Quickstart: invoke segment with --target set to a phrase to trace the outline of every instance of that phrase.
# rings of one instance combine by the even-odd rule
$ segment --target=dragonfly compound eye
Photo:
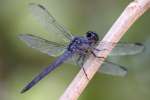
[[[98,35],[97,34],[97,33],[90,31],[89,30],[86,34],[86,37],[90,40],[98,41],[99,39]]]

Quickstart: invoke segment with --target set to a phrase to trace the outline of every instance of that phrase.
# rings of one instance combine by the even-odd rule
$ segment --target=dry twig
[[[146,11],[150,8],[150,0],[135,0],[128,5],[120,16],[105,36],[102,41],[107,41],[113,43],[117,43],[125,33],[138,18]],[[90,80],[94,75],[96,72],[100,67],[100,66],[103,62],[96,58],[92,56],[91,56],[84,65],[83,67],[84,67],[89,79],[88,81],[82,69],[80,71],[72,82],[61,97],[60,98],[59,100],[77,100],[77,99],[83,91],[87,85],[90,81]],[[103,51],[102,51],[97,54],[101,56],[101,57],[105,57],[105,59],[114,47],[115,45],[110,46],[103,44],[99,44],[97,48],[104,48],[106,47],[110,49]]]

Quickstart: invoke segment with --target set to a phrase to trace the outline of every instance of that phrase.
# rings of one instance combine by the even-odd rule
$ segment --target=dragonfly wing
[[[100,73],[106,74],[114,76],[121,76],[122,77],[126,75],[127,73],[127,69],[123,67],[120,65],[110,62],[107,61],[105,62],[104,63],[99,70]]]
[[[118,43],[116,46],[109,55],[110,56],[119,56],[130,55],[134,55],[140,53],[144,50],[144,45],[140,43]]]
[[[79,57],[79,55],[75,54],[69,59],[65,61],[67,62],[64,63],[75,65],[78,66],[77,64],[77,60]]]
[[[115,76],[121,76],[122,77],[126,75],[127,73],[127,69],[123,67],[122,66],[111,62],[105,61],[104,63],[99,70],[99,72],[105,74]],[[70,59],[70,63],[75,64],[81,68],[82,68],[83,65],[86,60],[87,60],[88,56],[85,56],[84,61],[83,59],[79,59],[80,56],[78,55],[76,55],[72,57],[72,63]]]
[[[105,74],[115,76],[121,76],[122,77],[126,75],[127,73],[127,69],[122,66],[111,62],[105,61],[99,70],[99,72]],[[83,65],[87,60],[89,56],[88,55],[84,56],[85,58],[84,59],[82,58],[83,56],[82,55],[81,59],[79,59],[80,55],[76,55],[72,56],[72,59],[68,60],[67,63],[74,64],[80,67],[81,69],[83,66]]]
[[[53,30],[54,34],[52,34],[52,36],[56,36],[60,38],[60,39],[64,39],[65,42],[67,42],[71,40],[72,40],[73,36],[72,36],[70,31],[68,30],[62,25],[56,21],[56,20],[48,11],[43,5],[31,3],[29,6],[30,9],[34,16],[35,15],[37,18],[41,23],[42,24],[43,24],[46,29],[47,29],[51,34]]]
[[[70,59],[66,62],[77,66],[79,66],[81,68],[82,68],[84,63],[86,62],[89,57],[89,55],[85,55],[81,56],[77,54],[76,54],[72,56],[72,59]]]
[[[55,57],[60,55],[64,53],[63,52],[67,49],[66,48],[64,45],[54,42],[49,41],[45,39],[39,37],[31,34],[22,34],[18,37],[25,42],[28,46],[36,49],[42,52],[43,53],[45,53],[51,56],[54,56]]]

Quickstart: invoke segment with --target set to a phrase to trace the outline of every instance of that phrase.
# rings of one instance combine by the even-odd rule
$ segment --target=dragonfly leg
[[[83,66],[83,65],[85,61],[85,55],[80,55],[78,59],[77,58],[77,63],[80,67],[81,65],[81,69],[82,68],[84,73],[85,73],[86,78],[89,80],[88,76]],[[81,60],[81,64],[80,62]]]
[[[91,53],[92,53],[94,57],[98,58],[102,58],[105,59],[105,57],[97,56],[92,50]]]
[[[94,57],[98,58],[102,58],[105,59],[105,57],[101,57],[96,55],[94,52],[94,50],[96,51],[100,51],[109,50],[105,48],[101,49],[93,48],[93,50],[90,52],[92,53]]]
[[[85,55],[83,55],[82,58],[82,67],[85,61]],[[82,68],[83,70],[88,80],[89,80],[88,76],[83,66]]]
[[[108,49],[101,49],[93,48],[93,50],[98,51],[103,51]]]
[[[84,73],[87,79],[89,80],[88,76],[83,66],[82,68]]]

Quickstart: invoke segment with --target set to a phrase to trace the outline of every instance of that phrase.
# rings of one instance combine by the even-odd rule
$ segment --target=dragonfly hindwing
[[[106,61],[106,63],[105,61],[102,67],[101,65],[101,68],[99,70],[100,73],[111,75],[116,76],[121,76],[122,77],[126,75],[127,73],[127,69],[117,64],[110,62]]]
[[[29,34],[23,34],[18,37],[25,42],[28,46],[36,49],[42,52],[43,53],[45,53],[51,56],[55,56],[54,57],[61,55],[66,49],[66,47],[64,45],[54,42],[49,41],[45,39],[41,38],[40,37]]]

